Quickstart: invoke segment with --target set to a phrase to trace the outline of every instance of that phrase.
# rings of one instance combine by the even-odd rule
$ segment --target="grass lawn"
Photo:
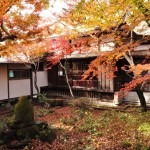
[[[109,109],[87,109],[76,107],[70,106],[47,108],[42,107],[39,105],[34,105],[35,119],[38,121],[46,121],[51,128],[56,131],[57,137],[52,143],[43,142],[38,139],[34,139],[26,146],[21,149],[26,150],[30,149],[37,150],[120,150],[124,149],[135,150],[150,150],[150,111],[144,113],[140,113],[138,108],[132,107],[128,107],[124,112],[114,109],[115,108]],[[6,119],[9,114],[2,114],[0,117],[0,121],[1,121],[0,125],[5,122]],[[4,144],[0,149],[7,149]]]

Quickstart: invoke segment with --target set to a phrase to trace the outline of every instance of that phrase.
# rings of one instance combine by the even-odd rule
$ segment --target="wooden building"
[[[101,75],[97,78],[82,80],[82,76],[84,72],[87,68],[88,64],[95,58],[93,57],[89,58],[77,58],[69,59],[67,63],[67,70],[70,84],[74,94],[74,96],[84,97],[88,97],[104,99],[110,99],[110,101],[113,97],[114,89],[114,83],[113,79],[107,79],[105,76]],[[48,82],[49,94],[64,95],[70,95],[68,85],[67,85],[65,73],[63,68],[58,64],[57,66],[50,70],[48,70]]]
[[[80,58],[82,57],[75,58],[71,58],[67,60],[67,69],[69,80],[69,82],[73,91],[75,97],[84,97],[97,98],[101,100],[102,101],[108,101],[113,102],[117,104],[123,102],[128,103],[139,104],[139,100],[138,97],[134,91],[134,90],[128,93],[128,95],[122,98],[119,98],[119,95],[117,95],[118,92],[124,83],[128,82],[131,80],[121,69],[122,66],[127,63],[125,59],[120,60],[117,62],[117,66],[119,70],[117,73],[115,78],[108,78],[102,73],[98,75],[98,78],[94,78],[90,79],[90,77],[85,80],[81,80],[84,72],[87,68],[88,64],[93,60],[95,59],[95,56],[91,57]],[[68,87],[64,70],[58,63],[56,66],[49,70],[48,71],[48,87],[45,88],[47,89],[42,89],[47,91],[49,95],[57,95],[70,96],[69,88]],[[147,103],[150,104],[150,83],[147,83],[144,89],[144,93]],[[139,63],[140,59],[141,61],[143,60],[142,55],[138,56],[139,55],[135,55],[137,61],[135,62]],[[62,61],[62,63],[66,60]]]
[[[128,95],[124,97],[119,97],[118,92],[124,83],[128,82],[131,80],[125,73],[121,68],[124,64],[128,64],[126,60],[124,59],[120,59],[117,63],[118,72],[116,73],[116,77],[110,79],[106,77],[103,73],[98,74],[98,76],[99,77],[90,79],[90,77],[85,80],[81,80],[83,74],[85,70],[87,70],[88,66],[92,60],[94,60],[99,52],[96,52],[98,47],[96,43],[90,40],[89,41],[91,42],[87,42],[89,46],[92,50],[91,53],[84,53],[72,54],[68,56],[67,57],[67,61],[66,66],[70,84],[75,97],[86,97],[97,98],[101,100],[102,101],[109,101],[118,104],[122,102],[129,103],[139,104],[139,100],[137,95],[135,91],[131,91]],[[64,70],[61,66],[62,65],[57,64],[57,65],[52,68],[53,69],[48,70],[48,87],[42,89],[47,92],[48,92],[49,95],[63,95],[70,96],[69,88],[68,87]],[[141,62],[145,56],[149,54],[150,44],[148,41],[147,43],[140,44],[142,45],[136,47],[132,53],[136,63],[137,64]],[[104,43],[107,43],[108,46],[109,44],[109,48],[104,45],[106,44],[101,44],[101,50],[107,51],[111,51],[114,47],[115,46],[112,41],[113,38],[112,38],[103,39]],[[145,86],[144,91],[144,95],[148,105],[149,103],[150,105],[150,85],[148,82]],[[79,42],[77,40],[73,43],[76,47],[77,46]],[[136,35],[134,35],[136,39],[142,37],[135,34]],[[62,64],[64,64],[65,63],[65,59],[61,60]],[[83,37],[81,38],[90,38],[87,36]],[[83,40],[81,41],[85,41],[87,40]],[[82,45],[82,42],[81,44],[78,45]],[[94,51],[95,48],[95,53]]]
[[[36,90],[34,87],[34,82],[33,84],[34,77],[33,72],[31,72],[29,68],[22,63],[3,60],[0,57],[0,101],[18,98],[20,96],[26,95],[28,96],[32,94],[33,91],[33,94],[37,94]],[[46,62],[45,64],[43,63],[37,72],[37,84],[39,88],[43,87],[44,86],[48,86],[47,75],[47,71],[43,68],[46,67]]]

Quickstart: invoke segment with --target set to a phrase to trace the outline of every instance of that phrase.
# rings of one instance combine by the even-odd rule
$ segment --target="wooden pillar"
[[[32,68],[30,68],[30,92],[31,100],[33,100],[33,79],[32,72]]]
[[[9,64],[7,64],[7,82],[8,94],[8,100],[10,97],[10,90],[9,77]]]

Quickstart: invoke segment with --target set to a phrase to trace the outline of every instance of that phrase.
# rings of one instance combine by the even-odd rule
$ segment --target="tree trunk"
[[[139,98],[141,106],[142,111],[146,112],[147,111],[146,102],[143,92],[142,88],[142,84],[138,84],[140,85],[137,85],[135,89]],[[127,60],[130,65],[131,66],[135,66],[135,64],[133,60],[133,56],[131,54],[129,50],[129,55],[125,54],[124,55],[125,59]],[[133,78],[136,78],[136,74],[133,70]],[[132,41],[132,31],[131,33],[131,43]]]
[[[37,85],[37,71],[36,70],[32,71],[34,72],[34,86],[37,92],[37,94],[40,94],[39,89]]]
[[[69,81],[67,69],[66,70],[66,66],[67,58],[64,64],[64,67],[60,61],[60,64],[63,69],[64,69],[65,73],[66,81],[69,88],[70,94],[74,99],[74,95],[71,87]]]
[[[139,98],[142,110],[142,111],[146,112],[147,110],[146,101],[142,90],[141,89],[141,85],[137,85],[136,90],[137,94]]]
[[[71,87],[69,81],[67,70],[65,65],[64,69],[65,71],[66,81],[68,85],[71,96],[74,97],[74,95]]]

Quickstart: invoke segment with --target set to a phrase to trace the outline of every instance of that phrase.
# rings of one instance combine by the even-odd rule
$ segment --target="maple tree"
[[[136,64],[134,58],[132,54],[135,48],[141,44],[142,42],[146,42],[150,40],[149,35],[138,38],[138,35],[135,35],[135,28],[142,22],[146,22],[146,25],[140,29],[136,31],[137,32],[141,33],[149,28],[150,24],[150,4],[149,0],[146,1],[142,0],[110,0],[106,1],[92,0],[87,0],[89,1],[83,0],[79,1],[75,0],[73,3],[68,2],[68,9],[64,9],[64,15],[60,17],[63,23],[69,25],[67,26],[72,26],[72,34],[79,36],[86,33],[97,40],[97,45],[99,53],[97,58],[91,63],[88,70],[84,74],[84,78],[90,75],[97,76],[98,73],[103,71],[107,74],[113,71],[116,71],[116,64],[119,60],[124,58],[128,63],[128,67],[127,65],[125,70],[123,66],[122,68],[127,74],[131,74],[132,79],[130,83],[126,83],[122,89],[123,91],[127,92],[133,89],[135,89],[140,100],[141,105],[144,111],[146,111],[146,103],[145,98],[143,94],[143,82],[149,81],[149,71],[143,77],[142,73],[146,70],[149,65],[148,61],[139,65]],[[110,52],[102,52],[99,45],[102,43],[102,39],[107,37],[113,37],[111,42],[115,43],[114,49]],[[98,28],[97,32],[93,36],[93,29]]]
[[[42,23],[42,19],[40,15],[40,12],[44,9],[48,8],[49,4],[49,0],[1,0],[0,3],[0,55],[3,56],[8,56],[13,53],[13,49],[9,49],[9,52],[7,48],[13,46],[11,45],[16,45],[16,43],[21,45],[22,43],[28,45],[30,40],[39,40],[44,36],[42,31],[44,31],[45,27]]]
[[[53,66],[57,64],[59,64],[61,68],[63,68],[65,72],[65,76],[67,84],[69,88],[70,94],[73,98],[74,96],[71,86],[70,85],[69,79],[70,80],[68,75],[69,73],[66,67],[67,61],[67,55],[73,52],[74,50],[71,46],[67,39],[68,39],[66,35],[66,37],[61,36],[50,40],[50,46],[48,52],[51,53],[49,52],[53,53],[53,55],[49,57],[47,57],[48,65],[49,70],[52,66]],[[65,58],[65,60],[64,64],[62,63],[61,58]]]
[[[42,41],[38,43],[34,42],[36,41],[31,41],[30,43],[30,47],[27,47],[29,46],[25,44],[19,45],[21,44],[16,44],[8,48],[7,50],[12,49],[13,49],[13,54],[9,56],[8,60],[13,61],[21,62],[23,64],[28,68],[31,69],[31,70],[34,74],[34,79],[33,77],[34,81],[33,79],[34,83],[34,86],[36,90],[37,94],[40,94],[40,92],[39,88],[37,84],[37,73],[39,69],[40,63],[40,62],[44,62],[46,60],[44,60],[45,55],[48,51],[49,40],[46,40]]]
[[[47,0],[1,0],[0,3],[0,56],[3,57],[7,57],[7,59],[11,59],[13,61],[24,63],[27,67],[31,69],[34,74],[34,85],[37,92],[39,95],[39,89],[37,85],[37,72],[41,59],[46,51],[46,46],[47,48],[46,42],[43,42],[44,46],[41,43],[45,37],[49,35],[50,34],[46,32],[47,25],[44,24],[44,20],[40,14],[43,10],[49,7],[49,1]]]

